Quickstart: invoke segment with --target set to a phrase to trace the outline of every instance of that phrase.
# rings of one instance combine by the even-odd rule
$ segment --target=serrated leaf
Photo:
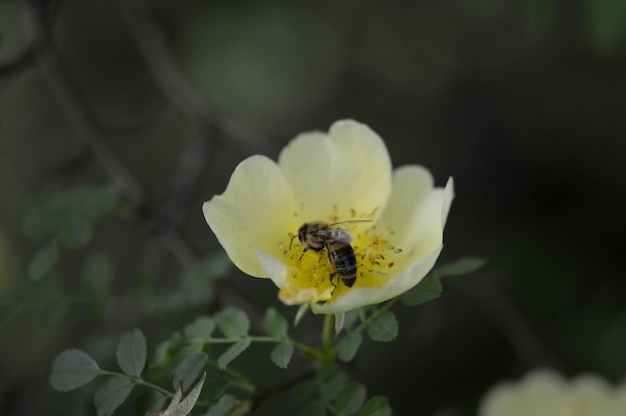
[[[371,339],[375,341],[386,342],[394,340],[398,333],[398,323],[394,314],[390,311],[385,311],[374,319],[368,326],[368,334]]]
[[[108,415],[111,414],[124,402],[131,392],[134,386],[131,380],[125,377],[116,377],[111,377],[101,386],[97,390],[94,397],[94,401],[98,416]]]
[[[204,353],[197,353],[186,357],[176,369],[173,378],[173,385],[175,389],[181,384],[183,391],[185,391],[191,386],[202,370],[208,359],[208,355]]]
[[[280,338],[286,337],[288,328],[288,323],[286,319],[273,308],[269,308],[266,313],[263,322],[263,327],[265,331],[268,335],[273,337]]]
[[[473,257],[464,257],[435,269],[432,274],[436,276],[440,279],[444,277],[451,276],[455,276],[467,274],[472,272],[484,266],[488,262],[484,259]]]
[[[31,279],[38,280],[51,270],[57,262],[59,258],[59,249],[57,241],[53,240],[39,251],[31,260],[28,266],[28,274]]]
[[[344,362],[348,362],[352,360],[356,354],[362,342],[363,337],[360,332],[354,331],[348,333],[344,339],[339,343],[337,348],[338,358]]]
[[[238,356],[250,346],[251,342],[250,338],[245,338],[230,346],[218,359],[217,363],[219,368],[223,369],[234,359]]]
[[[228,415],[231,410],[235,405],[237,403],[237,399],[233,396],[229,395],[223,395],[214,406],[211,406],[206,416],[221,416]]]
[[[198,399],[202,389],[202,387],[206,378],[206,371],[199,381],[190,392],[184,400],[180,401],[182,393],[179,385],[172,400],[168,408],[159,416],[187,416],[193,409]]]
[[[276,345],[272,350],[271,355],[272,361],[279,367],[285,369],[288,365],[290,361],[294,351],[294,344],[287,342]]]
[[[442,285],[437,275],[429,275],[420,282],[414,287],[402,295],[401,298],[402,303],[406,306],[415,306],[426,302],[436,298],[442,293]]]
[[[358,416],[391,416],[392,410],[388,403],[387,397],[382,396],[375,396],[368,400],[363,407]]]
[[[102,373],[97,363],[85,352],[74,349],[66,350],[57,355],[53,363],[49,382],[53,388],[58,391],[64,392],[76,389],[88,383]]]
[[[323,403],[318,400],[316,400],[308,403],[303,407],[298,416],[326,416],[326,409]]]
[[[225,336],[229,338],[238,338],[248,334],[250,323],[246,314],[240,310],[232,307],[228,307],[216,315],[215,319],[218,327]]]
[[[139,377],[143,371],[147,356],[147,349],[145,337],[139,329],[134,329],[123,336],[117,345],[116,354],[117,361],[120,367],[126,374]]]
[[[332,405],[335,411],[338,416],[351,415],[357,412],[364,402],[366,397],[366,389],[361,383],[350,383],[341,390],[333,401]]]
[[[200,316],[193,321],[189,324],[185,326],[183,332],[186,338],[199,338],[205,340],[210,339],[212,333],[215,328],[215,323],[214,319],[208,316]]]
[[[316,381],[318,385],[318,391],[321,399],[326,402],[334,398],[337,394],[342,386],[347,382],[348,378],[343,372],[339,371],[335,365],[327,365],[319,371],[316,377]]]

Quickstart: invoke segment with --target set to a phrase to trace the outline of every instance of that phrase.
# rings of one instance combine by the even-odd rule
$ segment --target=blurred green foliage
[[[470,416],[486,389],[502,378],[516,376],[537,365],[552,366],[569,375],[589,370],[619,381],[626,374],[623,252],[626,128],[621,117],[626,89],[626,2],[618,0],[530,0],[517,4],[493,1],[318,2],[304,5],[285,1],[189,2],[145,1],[163,43],[182,72],[207,98],[217,123],[263,147],[268,141],[278,147],[302,130],[326,128],[333,120],[351,116],[370,125],[387,141],[395,164],[421,163],[431,168],[438,182],[453,174],[459,190],[448,224],[443,262],[474,252],[491,260],[488,270],[455,280],[441,280],[441,268],[400,299],[415,308],[376,309],[371,315],[347,314],[334,353],[345,364],[324,366],[315,376],[256,409],[256,415],[301,410],[303,415],[322,415],[328,407],[347,414],[361,406],[360,415],[412,414]],[[138,205],[110,178],[66,107],[39,54],[14,59],[29,44],[32,26],[24,25],[24,2],[5,0],[0,3],[0,325],[0,414],[93,414],[93,397],[104,414],[129,397],[116,414],[144,414],[183,404],[207,364],[216,367],[202,384],[202,399],[217,404],[206,413],[214,416],[232,411],[242,399],[228,387],[270,389],[295,376],[303,354],[286,336],[319,345],[319,319],[304,317],[296,330],[288,327],[296,312],[277,303],[273,286],[236,272],[205,225],[200,210],[201,202],[222,191],[235,165],[250,152],[250,147],[231,139],[212,142],[209,166],[177,222],[160,209],[171,196],[182,155],[199,130],[162,91],[114,2],[49,1],[51,39],[86,108],[94,115],[96,131],[108,141],[151,198]],[[65,377],[52,383],[61,390],[83,384],[101,368],[116,368],[115,360],[134,377],[147,373],[170,394],[180,381],[186,394],[173,401],[163,392],[138,388],[129,378],[100,374],[111,381],[60,395],[46,384],[51,366],[69,369]],[[212,335],[219,328],[238,338],[236,342],[211,345]],[[481,264],[466,258],[443,274],[461,274]],[[264,333],[279,340],[270,346],[249,342],[248,333]],[[194,256],[177,251],[180,245],[192,247]],[[249,384],[236,376],[240,371],[250,376]],[[397,341],[373,344],[364,334],[374,339]],[[141,328],[145,348],[133,328]],[[220,313],[224,305],[238,306]]]

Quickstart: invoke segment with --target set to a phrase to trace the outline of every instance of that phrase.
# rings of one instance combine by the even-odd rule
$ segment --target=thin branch
[[[9,58],[0,63],[0,77],[8,76],[22,71],[32,66],[35,62],[37,55],[44,50],[45,44],[44,39],[46,38],[42,32],[42,27],[36,17],[41,11],[34,13],[22,13],[22,24],[24,39],[24,47]],[[46,6],[37,3],[30,7],[40,9]]]
[[[259,390],[251,399],[251,410],[255,410],[267,399],[272,396],[283,392],[306,380],[311,378],[315,376],[316,372],[314,369],[311,369],[292,379],[282,383],[275,386],[264,389]]]
[[[44,52],[37,55],[36,63],[43,75],[66,116],[80,138],[84,140],[92,154],[114,182],[118,184],[127,197],[140,209],[146,210],[150,219],[154,221],[155,212],[147,209],[152,203],[148,191],[125,164],[109,143],[109,138],[102,128],[98,119],[92,110],[90,104],[81,93],[64,64],[53,42],[48,29],[46,17],[45,0],[30,0],[25,8],[25,12],[32,23],[40,28],[44,48]],[[172,228],[160,234],[159,238],[161,242],[184,269],[192,267],[198,262],[199,256],[179,232]],[[220,292],[220,298],[225,296],[238,303],[246,305],[246,310],[253,316],[262,316],[261,312],[230,287],[219,285],[215,289]]]
[[[260,153],[273,156],[278,153],[279,147],[274,143],[248,133],[244,134],[242,128],[233,128],[232,124],[220,118],[198,86],[194,84],[182,70],[167,46],[163,35],[150,16],[142,0],[116,0],[116,4],[127,26],[128,30],[145,60],[149,71],[165,97],[177,107],[189,122],[202,125],[213,133],[213,136],[223,144],[248,154]]]
[[[31,1],[25,11],[28,21],[40,28],[41,42],[46,47],[37,56],[37,65],[51,90],[63,109],[65,114],[81,138],[83,138],[91,149],[93,154],[112,179],[119,185],[130,200],[139,206],[145,205],[146,199],[146,194],[143,187],[117,155],[100,128],[98,120],[87,103],[76,84],[70,76],[55,47],[50,41],[50,36],[46,22],[46,11],[39,1]]]
[[[529,368],[539,364],[557,366],[557,360],[544,346],[526,319],[516,308],[504,293],[499,290],[494,284],[484,279],[474,279],[470,282],[460,279],[453,281],[475,300],[489,316],[505,337],[520,360],[523,366]]]

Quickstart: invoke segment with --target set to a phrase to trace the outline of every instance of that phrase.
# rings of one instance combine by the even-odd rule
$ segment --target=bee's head
[[[308,223],[304,223],[300,228],[298,232],[298,237],[301,243],[303,243],[305,242],[307,238],[306,234],[309,227],[309,225]]]
[[[299,241],[304,244],[306,237],[307,230],[309,226],[309,224],[305,223],[299,228],[298,233],[297,235],[293,235],[290,244],[289,249],[290,251],[292,246],[294,238],[298,237]]]

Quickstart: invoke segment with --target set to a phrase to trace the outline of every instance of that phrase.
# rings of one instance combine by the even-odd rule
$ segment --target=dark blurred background
[[[0,415],[94,414],[89,388],[65,394],[53,392],[47,382],[51,361],[61,349],[82,348],[113,369],[115,344],[122,333],[139,326],[146,334],[151,354],[158,343],[198,315],[213,312],[226,304],[276,306],[292,320],[296,309],[280,307],[273,284],[232,271],[216,290],[193,299],[179,291],[195,261],[222,252],[201,214],[201,203],[224,190],[234,166],[251,153],[264,153],[276,158],[279,148],[301,131],[326,129],[337,119],[353,118],[369,125],[385,139],[395,166],[417,162],[431,169],[440,187],[453,175],[457,191],[445,232],[445,246],[439,264],[470,254],[488,259],[488,266],[470,275],[445,280],[443,296],[417,308],[396,308],[401,327],[396,343],[366,342],[348,370],[352,378],[367,385],[369,395],[386,394],[398,415],[460,416],[473,414],[483,392],[502,378],[516,378],[535,366],[550,366],[568,376],[593,371],[616,383],[626,375],[626,283],[623,260],[626,135],[626,2],[607,0],[449,1],[238,1],[2,1],[0,7],[0,318]],[[35,280],[28,277],[30,261],[54,237],[31,224],[37,207],[60,206],[69,217],[77,188],[91,195],[117,182],[120,199],[109,212],[92,214],[87,224],[74,224],[53,270]],[[246,352],[234,365],[263,387],[278,383],[292,373],[275,368],[262,348]],[[292,400],[288,394],[272,399],[254,414],[275,414]],[[100,310],[81,295],[99,288],[113,296]],[[321,317],[308,316],[299,330],[305,339],[320,330]]]

